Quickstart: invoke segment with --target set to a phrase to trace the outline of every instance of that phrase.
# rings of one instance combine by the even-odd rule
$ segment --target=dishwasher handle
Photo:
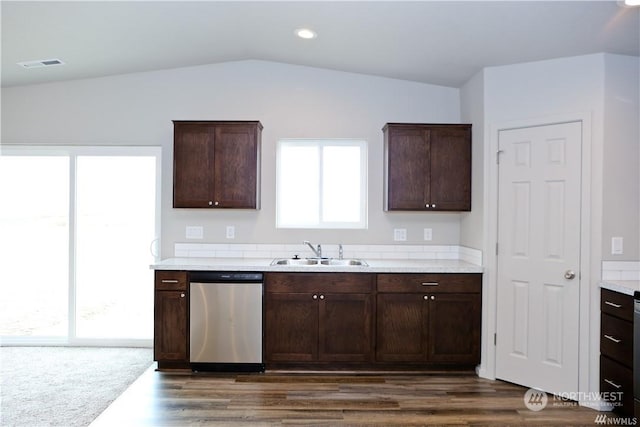
[[[206,283],[223,283],[227,282],[238,283],[262,283],[263,279],[263,273],[257,272],[239,272],[217,271],[196,271],[189,274],[189,282]]]

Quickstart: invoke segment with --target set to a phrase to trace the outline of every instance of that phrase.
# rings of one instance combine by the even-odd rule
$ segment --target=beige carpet
[[[93,348],[45,347],[0,347],[0,426],[26,426],[30,427],[49,426],[87,426],[115,399],[152,364],[152,350],[136,348]]]

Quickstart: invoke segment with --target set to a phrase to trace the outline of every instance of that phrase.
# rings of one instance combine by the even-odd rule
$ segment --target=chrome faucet
[[[343,248],[342,244],[339,244],[339,259],[342,260],[343,258]]]
[[[322,258],[322,251],[321,246],[319,243],[315,249],[312,244],[308,241],[303,241],[303,244],[305,244],[313,251],[317,258]]]

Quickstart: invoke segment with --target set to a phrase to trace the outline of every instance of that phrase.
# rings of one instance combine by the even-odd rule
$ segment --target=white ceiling
[[[640,8],[623,8],[615,1],[388,1],[298,1],[294,2],[204,1],[189,2],[159,1],[98,2],[92,1],[59,2],[7,1],[2,0],[2,87],[251,59],[266,60],[459,87],[483,67],[602,52],[640,56]],[[60,58],[67,65],[33,69],[18,67],[18,61]],[[305,41],[294,36],[294,28],[309,27],[319,33],[316,39]]]

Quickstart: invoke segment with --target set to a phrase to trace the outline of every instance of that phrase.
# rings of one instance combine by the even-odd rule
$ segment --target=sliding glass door
[[[151,147],[58,147],[54,150],[20,148],[4,149],[0,159],[0,261],[4,264],[0,287],[3,297],[0,301],[0,332],[4,342],[37,343],[43,342],[86,345],[150,345],[153,333],[153,275],[148,265],[154,261],[151,248],[158,234],[160,148]]]

